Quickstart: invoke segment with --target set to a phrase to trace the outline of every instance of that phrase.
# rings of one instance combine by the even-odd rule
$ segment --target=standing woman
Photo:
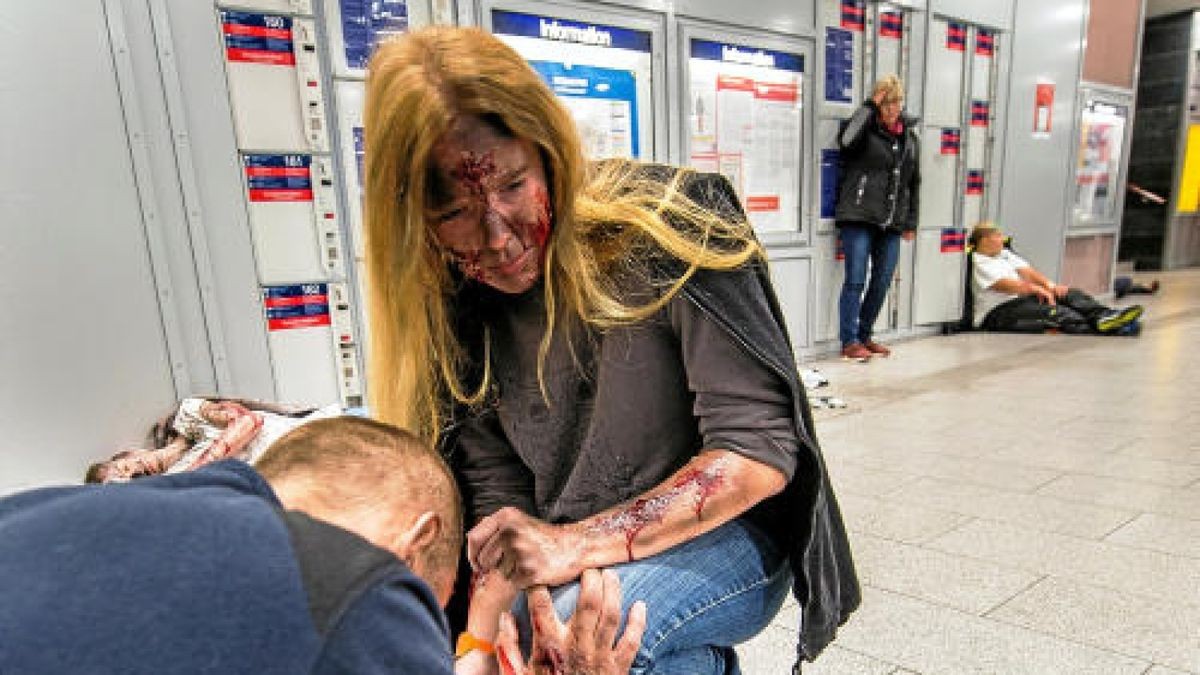
[[[845,259],[845,274],[839,302],[839,332],[842,359],[865,362],[875,355],[885,357],[890,355],[889,349],[873,341],[872,331],[886,297],[898,257],[900,239],[912,241],[917,225],[920,177],[918,140],[915,128],[916,120],[902,114],[904,96],[902,83],[895,75],[887,75],[875,84],[873,95],[855,112],[838,136],[841,162],[840,190],[835,215]],[[868,259],[870,263],[870,277],[867,281]]]
[[[738,673],[733,646],[765,628],[792,586],[803,608],[800,654],[813,659],[860,600],[841,517],[831,491],[780,313],[765,273],[765,259],[727,182],[719,176],[619,160],[589,165],[570,115],[522,57],[491,35],[473,28],[434,27],[417,31],[379,48],[370,62],[365,113],[367,266],[369,277],[371,412],[439,444],[463,483],[470,564],[484,587],[499,576],[516,587],[551,585],[559,614],[571,614],[583,569],[612,567],[620,577],[626,610],[637,599],[648,605],[648,626],[632,673]],[[467,645],[492,638],[472,628]]]

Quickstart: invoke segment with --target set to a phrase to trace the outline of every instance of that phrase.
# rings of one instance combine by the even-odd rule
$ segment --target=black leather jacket
[[[794,405],[799,454],[794,477],[781,493],[770,499],[783,501],[782,512],[790,514],[793,525],[785,542],[793,575],[793,595],[803,609],[797,649],[798,659],[812,660],[833,640],[837,629],[860,604],[861,594],[852,559],[849,542],[815,434],[810,408],[800,379],[784,320],[764,263],[733,271],[698,271],[684,286],[681,293],[733,339],[788,385]],[[736,213],[742,210],[729,182],[720,174],[701,174],[690,180],[685,190],[695,202],[718,213]],[[464,305],[457,306],[459,335],[468,343],[468,352],[477,355],[483,353],[477,342],[481,329],[463,313]],[[658,165],[643,165],[644,176],[657,180],[667,180],[675,169]],[[680,261],[658,261],[651,266],[674,279],[682,270]],[[443,433],[443,450],[453,468],[456,464],[452,428]]]
[[[864,222],[895,231],[915,230],[917,226],[920,181],[918,136],[915,131],[917,119],[902,116],[904,131],[901,137],[895,137],[881,128],[878,119],[879,109],[873,101],[867,100],[852,116],[838,136],[840,150],[840,182],[835,217],[838,224],[846,222]]]

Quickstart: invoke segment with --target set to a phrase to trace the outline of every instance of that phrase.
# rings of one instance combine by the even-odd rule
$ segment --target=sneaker
[[[871,340],[866,340],[861,344],[874,355],[885,358],[891,355],[891,350],[884,346]]]
[[[1118,329],[1112,333],[1112,335],[1133,337],[1137,337],[1141,333],[1142,327],[1140,320],[1135,320]]]
[[[872,356],[872,352],[863,345],[856,342],[843,347],[841,354],[842,359],[846,361],[854,361],[864,363],[868,361]]]
[[[1144,312],[1144,308],[1139,305],[1133,305],[1125,308],[1110,310],[1101,315],[1096,324],[1097,331],[1104,334],[1112,333],[1125,326],[1139,319]]]

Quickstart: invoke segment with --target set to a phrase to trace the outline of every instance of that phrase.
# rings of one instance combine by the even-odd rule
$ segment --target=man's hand
[[[507,579],[519,588],[526,588],[532,585],[559,585],[575,580],[582,570],[579,561],[583,546],[583,538],[578,528],[568,525],[558,526],[549,524],[527,515],[515,508],[506,507],[483,519],[467,533],[467,549],[468,559],[474,569],[482,574],[496,569]]]
[[[533,635],[530,664],[526,668],[517,641],[517,630],[510,614],[503,614],[497,639],[497,655],[502,675],[624,675],[628,672],[640,645],[646,622],[646,606],[640,601],[631,606],[623,635],[617,639],[621,621],[621,588],[617,575],[610,571],[586,570],[582,576],[579,598],[575,612],[566,626],[561,623],[554,609],[551,597],[545,587],[540,586],[528,592],[529,606]]]
[[[909,242],[914,241],[916,233],[914,230],[903,230],[901,233],[901,237],[904,241]]]
[[[1029,284],[1031,292],[1038,297],[1039,301],[1045,304],[1054,305],[1056,304],[1055,295],[1049,289],[1033,284]]]
[[[1065,285],[1061,284],[1051,284],[1051,290],[1058,299],[1062,299],[1066,296],[1069,291],[1069,287]]]

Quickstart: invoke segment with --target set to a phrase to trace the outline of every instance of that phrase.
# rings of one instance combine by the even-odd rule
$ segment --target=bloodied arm
[[[706,450],[661,484],[633,500],[576,523],[554,526],[507,507],[482,520],[468,535],[468,555],[476,570],[497,570],[520,587],[538,584],[555,585],[575,580],[585,569],[604,567],[653,555],[703,534],[736,517],[761,500],[778,492],[787,480],[777,469],[727,450]]]

